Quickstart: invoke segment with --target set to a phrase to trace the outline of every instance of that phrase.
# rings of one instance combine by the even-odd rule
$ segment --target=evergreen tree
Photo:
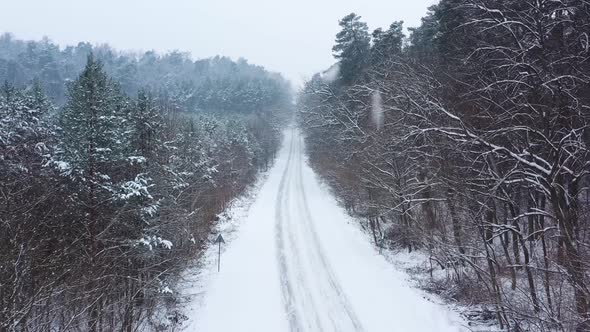
[[[370,46],[370,37],[367,24],[361,21],[361,17],[352,12],[338,22],[342,29],[336,36],[336,43],[333,47],[334,57],[340,60],[340,76],[344,83],[349,83],[353,81],[365,66],[369,56]]]
[[[385,60],[397,55],[401,55],[404,37],[403,28],[403,21],[399,21],[391,24],[388,30],[384,31],[380,28],[376,29],[373,33],[373,44],[371,50],[371,65],[377,65]]]
[[[34,110],[38,110],[39,112],[50,111],[54,109],[54,108],[50,100],[47,96],[43,88],[40,80],[36,79],[32,83],[26,90],[27,106]]]
[[[105,275],[104,266],[100,262],[104,254],[103,250],[113,238],[106,230],[116,231],[115,222],[120,219],[114,217],[114,200],[124,195],[117,187],[117,183],[122,181],[126,126],[121,95],[117,86],[105,74],[100,63],[90,54],[85,68],[77,80],[71,84],[66,105],[61,115],[60,123],[62,131],[57,155],[53,162],[62,173],[71,178],[72,195],[66,199],[72,202],[69,206],[72,218],[80,223],[77,231],[88,256],[85,266],[86,273],[82,279],[82,287],[88,289],[87,297],[100,298],[103,291],[94,281],[97,275]],[[100,301],[90,307],[89,330],[95,330],[100,313]]]
[[[62,132],[61,143],[59,147],[59,160],[69,173],[79,178],[86,183],[106,188],[101,185],[111,182],[108,178],[109,169],[114,166],[113,163],[121,162],[124,145],[124,127],[126,123],[122,110],[123,106],[122,97],[116,84],[110,80],[102,69],[102,64],[94,59],[94,55],[90,54],[85,68],[77,80],[70,86],[68,100],[62,112],[60,121]]]
[[[437,38],[439,31],[439,22],[436,14],[438,5],[434,5],[429,8],[427,14],[421,20],[421,25],[416,28],[407,28],[410,31],[408,52],[411,57],[424,61],[428,60],[432,61],[437,53],[437,47],[438,43]]]
[[[141,89],[138,94],[137,99],[129,114],[131,131],[130,136],[130,145],[132,148],[132,153],[136,156],[144,159],[146,162],[156,158],[157,150],[161,144],[159,135],[163,125],[161,117],[157,109],[154,101],[150,94]]]

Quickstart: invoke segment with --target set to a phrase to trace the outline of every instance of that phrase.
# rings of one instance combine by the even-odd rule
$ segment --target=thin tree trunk
[[[552,202],[557,218],[560,234],[564,248],[564,265],[567,271],[571,276],[571,280],[574,291],[574,299],[577,312],[583,322],[579,325],[578,330],[583,331],[588,328],[589,312],[590,306],[589,291],[586,282],[586,275],[585,270],[582,264],[582,259],[577,248],[578,230],[577,189],[575,183],[569,183],[569,186],[553,186],[551,194]],[[569,188],[567,194],[563,188]]]
[[[549,259],[547,249],[545,232],[543,231],[540,235],[541,242],[542,246],[544,266],[544,282],[545,292],[549,309],[553,315],[552,297],[551,293],[549,267],[550,269]],[[545,223],[544,216],[540,215],[538,219],[539,227],[541,230],[545,230]],[[546,206],[546,197],[543,195],[540,200],[539,205],[540,210],[544,211]]]
[[[465,249],[462,243],[462,230],[457,213],[455,207],[455,197],[454,190],[450,189],[447,192],[447,203],[449,210],[451,218],[453,233],[455,243],[461,255],[465,255]]]
[[[500,235],[500,239],[501,243],[506,259],[507,263],[510,267],[509,269],[511,274],[511,290],[515,290],[517,285],[516,270],[514,266],[511,258],[509,253],[507,241],[505,241],[505,237]]]
[[[490,248],[489,243],[486,238],[485,231],[485,226],[480,223],[480,234],[484,244],[487,264],[490,276],[490,280],[492,288],[493,294],[496,304],[498,321],[501,329],[506,327],[509,330],[510,327],[506,318],[506,314],[503,307],[501,294],[499,286],[497,280],[496,271],[494,267],[494,263],[492,258],[490,254]]]

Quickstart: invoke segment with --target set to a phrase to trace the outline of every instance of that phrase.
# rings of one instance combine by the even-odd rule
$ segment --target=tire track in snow
[[[286,226],[285,234],[289,242],[287,257],[288,266],[287,273],[291,286],[295,291],[295,303],[299,310],[297,318],[300,324],[303,325],[305,331],[323,331],[325,327],[321,322],[320,315],[324,311],[317,309],[322,307],[317,301],[321,299],[312,295],[313,287],[313,276],[305,273],[306,271],[301,254],[306,251],[301,249],[306,247],[306,243],[301,241],[296,230],[297,226],[293,217],[291,208],[294,187],[292,184],[296,185],[295,180],[296,169],[293,164],[296,155],[294,155],[288,172],[284,199],[282,209],[287,212],[283,216],[283,221]],[[294,146],[298,146],[295,140]],[[291,138],[293,141],[293,134]]]
[[[280,182],[275,209],[277,255],[279,267],[279,274],[281,281],[281,288],[285,312],[287,314],[290,331],[322,331],[316,303],[307,286],[308,282],[303,275],[303,270],[300,256],[293,230],[291,228],[292,223],[287,209],[287,213],[283,215],[283,204],[289,203],[290,193],[288,189],[288,184],[292,179],[293,141],[293,133],[291,133],[291,139],[286,167]],[[286,234],[291,248],[286,246],[285,239]],[[294,266],[289,266],[288,257],[292,259]],[[308,315],[303,314],[303,309],[307,309]],[[291,276],[295,275],[294,281]]]
[[[348,330],[360,332],[364,331],[362,325],[334,273],[326,257],[318,235],[314,226],[314,222],[310,212],[303,182],[303,177],[302,166],[303,162],[302,157],[303,153],[302,148],[302,137],[298,135],[295,153],[297,157],[296,164],[297,170],[296,174],[297,178],[296,182],[297,190],[297,194],[299,197],[299,205],[303,212],[304,231],[309,239],[313,249],[309,250],[319,264],[320,271],[316,271],[320,279],[323,279],[328,284],[325,290],[327,296],[331,297],[341,308],[348,319]],[[341,331],[341,329],[334,324],[334,331]],[[336,321],[331,317],[332,323]]]
[[[279,274],[281,281],[281,288],[285,312],[288,320],[290,331],[300,331],[300,325],[297,318],[296,308],[294,302],[294,293],[291,284],[288,279],[287,262],[286,263],[285,244],[283,239],[282,208],[282,203],[287,175],[289,170],[292,157],[293,143],[291,140],[286,166],[279,185],[275,209],[276,227],[276,234],[277,256],[279,268]]]
[[[293,332],[314,331],[352,331],[363,332],[363,328],[332,270],[322,248],[318,235],[314,227],[305,192],[302,173],[302,139],[297,132],[291,132],[288,153],[287,162],[280,181],[275,206],[277,258],[284,309],[288,319],[289,330]],[[296,215],[302,220],[294,220],[292,215]],[[297,212],[289,209],[296,206]]]

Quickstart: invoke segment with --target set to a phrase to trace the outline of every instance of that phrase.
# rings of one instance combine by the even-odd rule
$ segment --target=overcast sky
[[[354,12],[362,16],[372,30],[378,27],[387,27],[392,21],[403,20],[406,26],[418,26],[428,6],[438,2],[434,0],[203,0],[0,0],[0,32],[12,32],[18,39],[39,39],[45,35],[60,45],[75,44],[80,41],[88,41],[92,43],[107,43],[119,50],[155,50],[163,52],[170,50],[189,51],[195,59],[224,54],[233,58],[244,57],[251,62],[282,73],[297,85],[315,73],[328,67],[334,62],[331,51],[335,36],[339,29],[338,20],[350,12]]]

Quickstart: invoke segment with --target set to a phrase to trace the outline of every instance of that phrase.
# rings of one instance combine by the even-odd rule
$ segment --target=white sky
[[[195,59],[224,54],[233,58],[244,57],[251,63],[262,65],[270,70],[280,72],[297,85],[315,73],[328,67],[334,62],[331,51],[336,34],[339,30],[338,20],[350,12],[355,12],[367,22],[371,31],[378,27],[387,27],[393,21],[404,20],[406,26],[417,26],[427,7],[437,2],[435,0],[202,0],[0,0],[0,32],[12,32],[18,39],[39,39],[45,35],[60,45],[75,44],[80,41],[88,41],[92,43],[108,43],[118,50],[156,50],[162,52],[170,50],[189,51]]]

